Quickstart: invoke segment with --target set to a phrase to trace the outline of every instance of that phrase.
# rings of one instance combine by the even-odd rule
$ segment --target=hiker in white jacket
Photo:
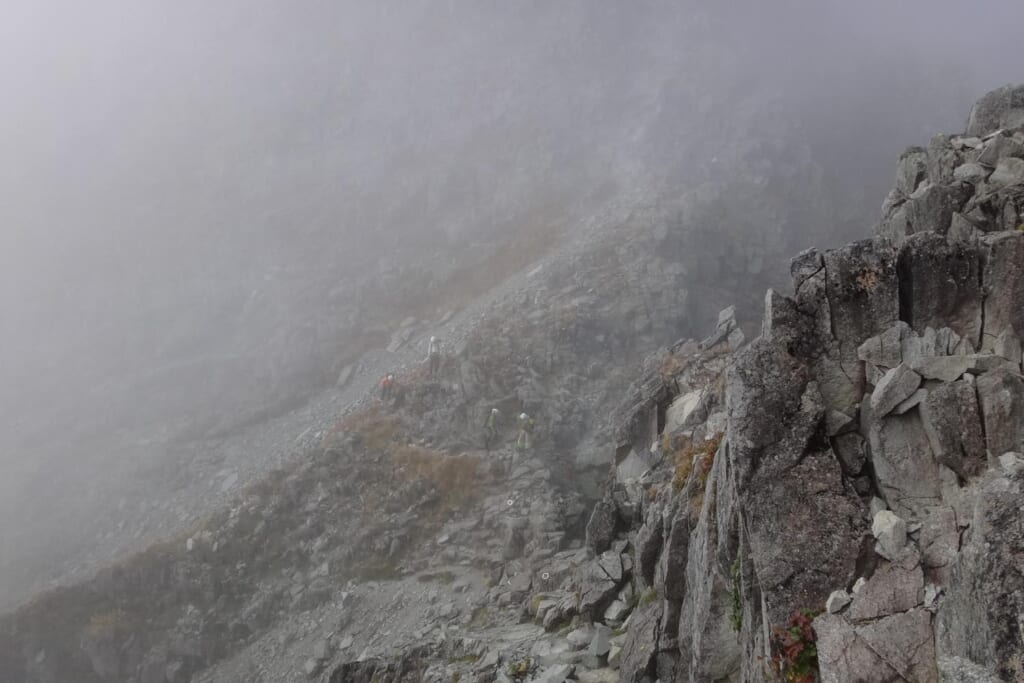
[[[429,375],[432,379],[439,372],[441,363],[441,348],[440,343],[436,336],[431,336],[428,345],[428,355],[427,359],[429,364]]]

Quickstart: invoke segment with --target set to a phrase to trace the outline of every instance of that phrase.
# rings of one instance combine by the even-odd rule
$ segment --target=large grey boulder
[[[1009,157],[1000,159],[997,164],[995,169],[989,177],[988,182],[994,186],[1002,186],[1019,185],[1024,184],[1024,159],[1014,158]]]
[[[884,562],[868,580],[854,597],[847,616],[855,622],[875,619],[907,611],[922,604],[924,595],[924,579],[918,556],[915,552],[907,552],[895,562]]]
[[[986,373],[977,379],[977,390],[984,426],[986,444],[990,454],[995,458],[1007,452],[1018,452],[1024,450],[1024,379],[1018,374],[1003,368]]]
[[[910,196],[927,177],[927,154],[924,148],[918,147],[910,147],[903,152],[899,158],[895,183],[895,190],[905,196]]]
[[[848,433],[856,430],[856,419],[852,416],[846,413],[835,410],[829,410],[826,416],[826,431],[829,436],[834,436]]]
[[[686,591],[686,573],[692,526],[690,506],[686,502],[686,498],[682,497],[682,504],[677,506],[665,538],[656,584],[666,599],[678,601],[683,599]]]
[[[986,350],[990,348],[1000,333],[1010,328],[1016,331],[1024,330],[1024,308],[1021,304],[1024,299],[1024,233],[1017,232],[995,234],[986,238],[983,244],[987,250],[983,278],[987,290],[984,305],[985,335],[980,348]]]
[[[628,603],[623,601],[621,594],[605,611],[603,618],[606,623],[611,626],[619,627],[628,615],[631,609]]]
[[[999,464],[1002,469],[1008,472],[1014,472],[1019,469],[1024,468],[1024,457],[1019,453],[1008,452],[998,457]]]
[[[964,355],[954,355],[950,356],[932,356],[919,359],[912,364],[913,369],[925,380],[937,380],[943,382],[953,382],[960,378],[969,370],[975,368],[976,362],[975,357]]]
[[[676,398],[670,405],[666,411],[664,430],[667,433],[671,433],[685,426],[687,426],[692,416],[696,413],[701,405],[701,400],[704,393],[702,390],[694,390]]]
[[[655,660],[658,649],[663,603],[659,600],[636,609],[631,619],[631,623],[620,656],[620,682],[625,683],[650,683],[653,679]]]
[[[893,190],[883,204],[883,218],[878,228],[878,234],[893,243],[898,245],[909,235],[914,233],[908,222],[907,215],[907,201]],[[900,199],[898,203],[891,202],[896,198]]]
[[[946,657],[940,656],[937,662],[938,666],[940,683],[1002,683],[1003,680],[990,669],[958,657]]]
[[[892,413],[896,415],[900,415],[904,414],[913,408],[919,405],[924,401],[928,394],[927,389],[918,389],[908,398],[899,404],[893,409]]]
[[[963,476],[975,474],[985,464],[985,444],[975,386],[965,381],[942,383],[929,391],[920,408],[922,423],[935,459]]]
[[[1008,328],[1002,331],[992,342],[992,353],[1009,361],[1020,368],[1022,361],[1022,346],[1021,341],[1017,336],[1014,329]]]
[[[850,623],[841,615],[825,614],[814,620],[814,629],[816,633],[821,683],[848,683],[852,681],[877,681],[881,682],[912,681],[916,683],[938,683],[938,672],[936,667],[934,639],[930,613],[920,608],[886,617],[857,626]]]
[[[960,212],[964,219],[983,233],[995,233],[997,237],[1001,231],[1016,231],[1021,222],[1020,213],[1017,208],[1024,193],[1024,185],[1000,186],[987,184],[981,187],[987,191],[980,191],[967,201]],[[978,241],[983,245],[993,239],[985,234],[981,234]]]
[[[871,407],[874,415],[879,418],[886,416],[898,405],[912,396],[921,384],[921,376],[912,370],[905,364],[901,364],[885,373],[877,384],[870,398]]]
[[[865,441],[858,433],[852,432],[833,437],[833,448],[841,464],[843,470],[847,475],[854,476],[861,473],[867,460],[865,449]]]
[[[804,345],[797,347],[790,345],[798,356],[810,361],[826,408],[852,415],[860,398],[865,380],[864,364],[857,357],[859,347],[865,340],[886,330],[898,320],[898,297],[894,249],[880,240],[863,240],[823,254],[808,252],[795,259],[791,267],[797,288],[795,298],[798,309],[807,321],[804,331]]]
[[[953,175],[956,180],[970,183],[975,185],[985,180],[991,172],[980,164],[972,162],[968,162],[959,166],[954,170]]]
[[[974,354],[975,344],[949,328],[943,327],[936,329],[927,326],[920,334],[912,332],[904,336],[901,342],[902,361],[921,374],[932,371],[929,365],[933,358],[942,358],[948,356],[960,356]]]
[[[954,145],[951,136],[939,134],[932,137],[927,148],[927,176],[933,183],[947,185],[954,181],[954,169],[960,165],[963,159],[960,149]]]
[[[674,616],[666,610],[666,618],[676,617],[670,628],[663,626],[663,640],[670,633],[676,637],[680,657],[676,679],[697,680],[728,680],[740,673],[742,666],[742,647],[733,622],[738,601],[742,605],[744,594],[744,568],[749,562],[743,557],[733,555],[739,550],[726,531],[738,524],[738,504],[726,475],[729,469],[727,459],[723,457],[716,460],[708,479],[699,519],[692,533],[686,568],[686,590],[684,600]],[[743,606],[744,616],[739,618],[752,623],[759,618],[751,607]]]
[[[901,315],[919,334],[929,327],[936,329],[948,326],[977,347],[981,333],[982,315],[981,261],[978,248],[964,243],[949,243],[941,233],[927,231],[910,237],[901,247],[898,263]]]
[[[762,336],[765,340],[776,343],[784,348],[792,349],[799,354],[798,348],[810,346],[810,341],[808,331],[808,321],[798,310],[796,302],[772,289],[768,289],[765,297],[764,314],[762,322]]]
[[[571,647],[575,650],[580,650],[589,645],[594,637],[595,630],[589,626],[586,625],[569,632],[565,637]]]
[[[1013,128],[1024,126],[1024,85],[1006,85],[983,96],[973,107],[968,120],[966,134],[972,136],[983,136],[998,129]]]
[[[895,250],[881,240],[863,240],[823,254],[810,250],[799,255],[790,265],[794,280],[796,306],[804,323],[800,330],[800,339],[786,346],[798,357],[809,360],[827,408],[852,415],[863,391],[864,365],[857,357],[858,347],[867,339],[881,333],[893,325],[899,318]]]
[[[619,518],[616,507],[609,494],[594,506],[586,528],[586,544],[595,554],[599,555],[609,549],[616,535],[619,524]]]
[[[611,630],[608,626],[602,625],[597,625],[592,639],[588,646],[588,654],[598,658],[606,656],[610,649],[610,640]]]
[[[635,449],[631,449],[628,454],[616,467],[616,478],[618,482],[625,483],[639,479],[651,469],[651,460],[646,453],[642,454]]]
[[[842,616],[829,613],[815,619],[813,627],[817,637],[817,646],[820,679],[821,683],[845,683],[856,680],[893,682],[900,680],[898,672],[878,654],[871,649],[858,634],[855,627]]]
[[[636,575],[642,586],[651,586],[654,582],[655,572],[662,547],[664,523],[661,507],[652,505],[646,510],[644,523],[637,532],[634,541]]]
[[[578,613],[590,615],[593,620],[598,620],[606,609],[615,599],[625,577],[620,555],[612,551],[606,552],[584,564],[576,572],[574,580],[579,596]]]
[[[951,221],[950,229],[947,233],[946,238],[950,241],[971,244],[976,244],[982,235],[981,231],[977,225],[960,212],[954,212]]]
[[[849,415],[855,413],[857,404],[861,397],[865,380],[865,365],[849,357],[842,357],[841,345],[837,342],[831,342],[826,346],[827,352],[814,359],[812,369],[825,406],[829,412],[837,412]]]
[[[953,213],[961,208],[958,194],[949,186],[929,182],[924,184],[911,196],[904,206],[905,218],[904,234],[894,233],[894,241],[898,244],[902,243],[901,237],[908,238],[917,233],[936,233],[944,236],[950,227]]]
[[[897,367],[902,361],[902,340],[912,332],[909,325],[902,321],[898,321],[880,334],[867,339],[858,347],[857,356],[859,360],[863,360],[881,368],[891,369]]]
[[[873,468],[879,492],[895,513],[907,519],[917,519],[924,515],[929,507],[938,504],[941,498],[941,484],[937,462],[934,457],[918,411],[911,410],[903,415],[891,415],[879,421],[872,417],[869,402],[865,401],[862,407],[862,421],[867,427]]]
[[[977,159],[979,163],[989,168],[996,168],[1002,160],[1007,159],[1024,157],[1024,145],[1019,139],[1011,136],[1005,131],[991,137],[984,143],[984,147]],[[1001,183],[992,183],[997,185]]]
[[[959,551],[960,537],[955,509],[948,506],[940,506],[931,510],[927,517],[923,520],[918,542],[921,554],[921,561],[926,579],[939,585],[947,585],[954,562]]]
[[[729,456],[735,469],[733,478],[741,493],[748,487],[759,470],[768,470],[776,475],[784,472],[801,458],[803,447],[817,429],[824,415],[824,407],[801,401],[812,378],[807,365],[775,345],[760,339],[753,342],[734,356],[734,361],[726,376],[726,404],[728,412]],[[768,447],[776,451],[774,459],[764,452]]]
[[[816,383],[808,380],[806,370],[787,354],[762,341],[755,341],[736,357],[727,379],[726,395],[730,413],[730,429],[726,452],[736,491],[743,499],[752,565],[758,568],[757,575],[770,624],[782,624],[793,611],[809,604],[823,604],[836,583],[851,581],[864,524],[857,496],[844,485],[842,472],[836,457],[822,439],[824,435],[824,407]]]
[[[764,323],[770,332],[763,337],[764,341],[776,343],[780,348],[793,349],[793,355],[803,358],[814,358],[824,353],[828,346],[836,343],[832,335],[832,321],[827,291],[826,274],[823,255],[815,249],[808,249],[793,258],[790,265],[794,294],[791,307],[789,300],[782,297],[767,301],[771,306],[771,320]]]
[[[906,523],[902,518],[890,511],[884,509],[875,513],[872,523],[872,533],[878,542],[876,551],[883,556],[891,560],[899,558],[903,553],[907,540],[907,528]]]
[[[837,250],[826,252],[824,256],[828,300],[830,308],[834,338],[840,343],[843,358],[856,359],[856,351],[863,341],[884,331],[900,319],[896,266],[897,254],[892,247],[875,240],[862,240]]]
[[[1020,627],[1020,615],[1024,613],[1024,576],[1021,572],[1020,559],[1024,554],[1024,517],[1019,510],[1024,496],[1024,470],[1007,473],[992,469],[979,484],[969,536],[957,556],[937,614],[936,638],[940,657],[957,657],[996,672],[1002,680],[1012,680],[1019,670],[1020,657],[1024,650],[1024,635]]]
[[[850,604],[852,597],[844,590],[839,590],[831,592],[826,602],[826,611],[830,614],[834,614],[839,612]]]

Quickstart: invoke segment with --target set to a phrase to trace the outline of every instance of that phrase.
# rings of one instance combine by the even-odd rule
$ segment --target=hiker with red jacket
[[[381,393],[380,397],[382,402],[386,402],[391,399],[393,392],[394,378],[393,374],[389,373],[383,377],[380,382],[380,389]]]

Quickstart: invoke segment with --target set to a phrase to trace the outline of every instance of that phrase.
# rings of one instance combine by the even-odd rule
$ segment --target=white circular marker
[[[514,503],[513,499],[508,499],[507,502],[507,506],[512,506]]]
[[[550,574],[547,572],[543,572],[542,575],[542,579],[547,580],[550,578]]]

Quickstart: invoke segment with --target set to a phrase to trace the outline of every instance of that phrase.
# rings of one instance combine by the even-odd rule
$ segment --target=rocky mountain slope
[[[410,359],[388,350],[397,334],[417,343],[433,327],[450,339],[513,280],[553,256],[594,220],[609,224],[621,244],[641,240],[622,262],[630,288],[620,308],[656,314],[663,298],[674,321],[633,349],[637,355],[705,329],[731,303],[747,325],[758,316],[760,292],[785,280],[785,257],[808,244],[846,240],[870,220],[887,187],[884,170],[891,148],[952,122],[1003,61],[972,44],[966,55],[929,31],[908,33],[897,28],[912,12],[885,7],[886,23],[801,2],[745,3],[744,10],[698,2],[655,2],[645,11],[587,0],[482,5],[474,0],[324,3],[283,9],[272,2],[226,1],[204,8],[206,21],[175,5],[154,21],[143,11],[66,9],[67,40],[34,41],[35,47],[89,42],[87,50],[61,49],[53,62],[69,62],[51,100],[13,99],[10,145],[22,161],[5,176],[13,210],[2,256],[4,357],[0,359],[0,605],[13,605],[44,588],[83,579],[100,561],[132,552],[204,516],[244,484],[296,455],[387,368]],[[349,367],[365,370],[339,391],[334,382]],[[108,29],[124,40],[94,41]],[[96,106],[70,106],[80,96]],[[79,150],[71,161],[56,152]],[[84,65],[68,55],[90,54]]]
[[[681,278],[684,271],[651,254],[664,236],[630,228],[632,239],[623,245],[617,231],[598,225],[576,236],[587,248],[572,245],[535,265],[494,295],[432,325],[413,320],[395,332],[387,352],[370,354],[344,372],[340,396],[363,396],[347,412],[335,401],[321,404],[321,414],[305,414],[304,432],[281,446],[295,451],[280,471],[261,481],[258,440],[236,443],[224,459],[211,461],[206,487],[191,487],[175,496],[182,508],[211,511],[209,516],[186,518],[193,527],[185,534],[123,561],[93,579],[45,595],[24,606],[7,626],[5,645],[41,647],[42,658],[23,672],[10,651],[3,670],[62,681],[69,671],[94,671],[100,681],[169,666],[181,677],[250,657],[270,640],[302,628],[309,607],[325,605],[336,587],[353,579],[408,577],[411,586],[456,577],[476,587],[493,582],[506,542],[521,553],[560,550],[579,536],[585,520],[583,498],[597,490],[603,465],[612,459],[602,423],[632,375],[628,368],[638,349],[679,334],[681,321],[673,312],[686,304],[682,286],[665,293],[646,289],[645,269],[659,268],[663,279]],[[537,417],[534,448],[513,466],[500,465],[511,457],[515,415],[524,409]],[[422,362],[426,335],[440,332],[450,356],[437,379],[426,378]],[[495,405],[502,411],[502,444],[493,455],[480,454],[483,419]],[[376,399],[375,382],[385,370],[397,371],[399,399],[384,406]],[[427,558],[434,534],[458,538],[450,558]],[[114,533],[95,542],[94,559],[79,571],[102,565],[101,554],[124,537]],[[450,521],[458,531],[476,514],[483,520],[467,537],[443,530]],[[79,626],[98,641],[82,651],[74,634]],[[158,516],[159,511],[143,505],[133,525]],[[131,649],[121,651],[121,636],[130,631],[139,635]],[[304,669],[282,656],[276,664],[292,674]],[[264,426],[248,439],[275,433]],[[265,549],[244,560],[248,547]],[[204,593],[192,592],[194,583],[208,586]],[[380,548],[364,556],[366,542]],[[273,667],[265,680],[281,680]],[[309,423],[333,415],[325,424]],[[306,580],[317,583],[307,594]]]
[[[632,567],[633,590],[652,589],[656,597],[630,617],[618,680],[954,681],[1022,680],[1024,648],[1019,624],[1024,533],[1019,512],[1024,473],[1020,328],[1024,323],[1024,194],[1024,88],[1007,88],[989,94],[974,107],[966,135],[935,136],[927,148],[904,152],[877,237],[834,250],[803,252],[792,261],[793,295],[767,292],[762,336],[729,358],[728,367],[706,382],[694,382],[686,375],[692,362],[706,362],[700,352],[676,359],[683,376],[656,373],[637,387],[620,451],[657,462],[637,479],[624,466],[590,520],[588,542],[595,555],[613,547]]]
[[[570,259],[551,261],[493,302],[453,342],[439,378],[428,378],[411,353],[394,400],[365,403],[302,441],[302,456],[252,484],[186,533],[108,567],[91,579],[44,594],[0,620],[0,674],[16,683],[232,681],[631,681],[992,681],[1020,679],[1024,536],[1018,508],[1024,477],[1024,389],[1018,332],[1024,326],[1024,87],[994,91],[975,106],[966,135],[940,136],[903,154],[877,236],[830,251],[805,250],[791,262],[792,295],[768,290],[760,335],[747,345],[733,310],[724,310],[711,337],[680,343],[648,358],[637,382],[622,363],[642,344],[675,332],[686,293],[629,286],[640,264],[683,278],[678,266],[649,257],[665,235],[625,247],[611,235]],[[524,409],[539,420],[529,451],[516,450],[514,416]],[[501,410],[500,440],[491,453],[481,446],[483,417],[492,406]],[[604,490],[580,478],[590,465],[615,461]],[[423,331],[401,332],[396,352]]]
[[[1024,397],[1019,337],[1024,289],[1024,225],[1021,200],[1024,88],[992,92],[974,107],[966,135],[936,136],[926,150],[912,148],[902,155],[878,236],[836,250],[803,252],[792,261],[793,295],[767,292],[762,335],[743,349],[730,314],[723,315],[718,331],[703,343],[687,342],[649,360],[647,378],[635,384],[618,416],[615,477],[588,520],[586,552],[560,554],[534,565],[525,611],[547,631],[528,647],[474,645],[483,658],[476,668],[409,650],[386,660],[363,656],[334,670],[331,681],[440,680],[470,674],[481,680],[761,681],[986,681],[1021,680],[1024,648],[1019,626],[1023,531],[1018,510],[1024,473],[1021,403]]]

